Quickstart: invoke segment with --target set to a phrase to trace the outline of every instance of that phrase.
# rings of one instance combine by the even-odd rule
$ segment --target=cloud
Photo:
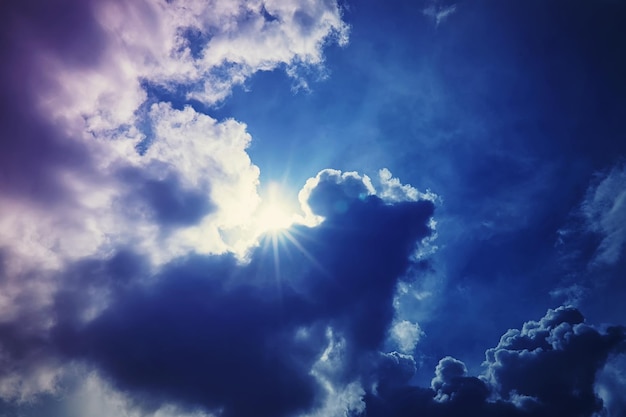
[[[440,198],[434,193],[429,190],[425,193],[421,193],[420,191],[408,184],[402,184],[398,178],[394,178],[391,172],[386,168],[379,170],[380,191],[378,193],[379,196],[387,201],[416,201],[422,199],[429,200],[435,202]]]
[[[592,370],[600,369],[622,339],[623,330],[612,328],[602,332],[583,323],[539,321],[540,332],[522,335],[541,345],[541,350],[518,349],[514,332],[496,347],[483,377],[468,376],[461,361],[445,357],[436,368],[431,389],[407,385],[416,372],[416,359],[409,355],[421,333],[415,318],[394,306],[399,289],[425,271],[435,224],[432,219],[436,196],[402,184],[384,169],[375,183],[359,173],[324,170],[308,181],[299,196],[305,212],[318,222],[267,235],[258,242],[249,227],[259,201],[259,170],[246,152],[252,139],[244,122],[205,115],[259,71],[284,70],[296,86],[307,87],[307,73],[323,73],[324,47],[330,43],[346,45],[348,30],[336,1],[96,1],[52,0],[41,6],[32,1],[0,5],[0,107],[0,342],[0,407],[37,415],[160,415],[286,416],[304,414],[432,415],[529,415],[567,409],[566,400],[586,411],[599,409],[597,394],[615,411],[621,406],[613,395],[615,358],[603,366],[602,377],[594,386]],[[536,368],[551,356],[567,365],[576,382],[553,380],[556,391],[536,392],[524,385],[537,377]],[[434,3],[430,15],[437,25],[456,9]],[[402,353],[383,351],[393,334]],[[583,394],[571,401],[572,389]]]
[[[159,276],[162,266],[187,255],[244,253],[256,238],[246,228],[258,203],[259,171],[246,152],[251,140],[244,123],[230,119],[218,120],[187,105],[191,103],[214,106],[255,73],[280,68],[300,83],[304,68],[322,68],[324,47],[333,42],[346,45],[348,31],[337,2],[264,1],[93,1],[53,0],[42,5],[32,1],[0,5],[0,59],[7,64],[0,69],[0,305],[0,324],[0,397],[10,401],[29,401],[58,391],[69,364],[58,357],[50,331],[61,325],[84,326],[109,310],[131,283]],[[169,104],[148,93],[155,86],[179,95]]]
[[[626,336],[625,329],[621,327],[610,327],[600,330],[585,323],[582,314],[572,307],[561,307],[549,311],[541,320],[525,322],[521,329],[512,329],[505,333],[496,347],[486,351],[485,372],[477,377],[469,376],[464,363],[452,357],[445,357],[437,365],[430,389],[399,385],[390,390],[371,393],[366,397],[368,415],[407,416],[411,415],[454,416],[524,416],[531,417],[561,415],[591,416],[603,410],[603,402],[595,392],[600,391],[610,407],[619,410],[620,404],[611,397],[618,392],[609,387],[618,380],[615,366],[617,358],[623,358]],[[596,382],[596,374],[602,371]]]
[[[423,335],[423,332],[417,323],[413,323],[407,320],[396,321],[391,330],[391,338],[395,341],[402,352],[411,353],[415,348],[420,339]]]
[[[602,370],[597,375],[596,380],[595,391],[599,398],[601,398],[606,408],[608,417],[617,417],[626,414],[626,399],[622,394],[626,389],[626,357],[623,353],[622,355],[614,355],[610,357]]]
[[[20,10],[15,21],[21,30],[19,18],[23,18],[32,26],[41,26],[43,33],[28,40],[30,47],[42,52],[33,58],[39,64],[45,63],[49,69],[47,77],[50,90],[40,96],[47,109],[60,117],[84,117],[89,130],[102,134],[125,123],[132,123],[133,113],[146,98],[143,84],[156,85],[179,92],[208,104],[215,104],[228,96],[233,86],[241,84],[255,72],[271,70],[284,66],[293,77],[300,77],[299,66],[316,67],[323,63],[323,46],[333,40],[344,45],[347,41],[348,26],[342,21],[340,9],[335,2],[262,1],[160,1],[156,2],[112,0],[104,2],[88,2],[76,8],[81,15],[75,18],[89,23],[55,33],[48,33],[42,21],[46,17]],[[76,55],[62,46],[66,37],[75,36],[77,31],[84,29],[85,38],[72,42],[88,55],[85,65],[76,65],[75,61],[66,59],[66,54]],[[71,11],[75,6],[73,1],[56,0]],[[60,20],[67,17],[57,11]]]
[[[607,173],[598,175],[594,184],[588,188],[584,201],[581,206],[581,211],[586,221],[589,230],[600,235],[602,239],[596,252],[594,262],[601,264],[614,264],[623,256],[626,242],[626,166],[617,166]]]
[[[310,217],[315,216],[328,217],[334,214],[346,212],[354,199],[363,199],[376,193],[370,179],[366,176],[361,176],[355,172],[343,172],[332,169],[326,169],[319,172],[316,177],[308,179],[300,192],[298,198],[306,215]]]
[[[441,2],[437,0],[432,0],[422,11],[423,14],[433,20],[436,26],[438,26],[444,21],[452,14],[456,12],[457,6],[456,4],[447,5],[441,5]]]
[[[458,381],[467,375],[467,369],[464,363],[449,356],[440,360],[440,361],[435,370],[435,376],[431,382],[431,387],[436,393],[435,399],[438,401],[445,401],[453,398],[453,394],[458,390],[452,386]]]
[[[562,307],[555,310],[551,310],[538,322],[531,321],[524,324],[521,330],[511,330],[504,335],[496,348],[487,351],[487,379],[494,387],[498,395],[504,399],[510,399],[513,393],[529,397],[551,414],[567,415],[575,413],[590,415],[602,409],[602,404],[595,395],[594,386],[596,372],[602,368],[610,353],[616,351],[624,342],[624,328],[608,328],[604,334],[584,323],[584,318],[578,310],[570,307]]]
[[[242,224],[258,204],[258,168],[253,165],[245,151],[251,139],[242,123],[232,120],[219,121],[186,107],[156,102],[146,94],[150,85],[203,95],[205,104],[214,104],[229,93],[232,87],[258,71],[284,66],[323,65],[323,48],[328,41],[347,42],[347,27],[335,2],[201,2],[131,2],[114,0],[103,2],[56,0],[41,7],[24,3],[3,5],[2,60],[8,64],[2,67],[0,136],[7,139],[2,141],[0,187],[0,247],[6,248],[7,274],[18,277],[32,270],[61,268],[65,262],[111,251],[121,244],[141,247],[158,262],[187,251],[218,252],[246,246],[248,238],[229,230]],[[214,80],[224,65],[230,66],[227,76]],[[220,55],[195,53],[191,50],[222,51]],[[189,32],[197,31],[198,37],[190,39]],[[206,92],[217,87],[219,92]]]
[[[57,268],[66,260],[109,251],[118,244],[148,245],[169,238],[162,251],[176,253],[192,250],[220,252],[245,243],[224,242],[220,228],[232,228],[253,210],[257,202],[258,169],[251,162],[245,150],[251,140],[243,124],[233,120],[217,121],[180,103],[174,105],[160,102],[148,94],[151,85],[177,92],[184,103],[191,97],[213,106],[254,73],[286,66],[296,77],[298,66],[322,66],[324,45],[335,41],[345,45],[348,29],[335,2],[306,2],[160,1],[156,2],[112,0],[103,2],[55,0],[40,8],[26,3],[3,6],[2,38],[6,40],[2,53],[3,65],[0,90],[3,113],[0,125],[0,135],[5,138],[0,155],[0,203],[2,242],[14,259],[29,258],[27,263]],[[169,227],[163,234],[160,222]],[[182,242],[174,249],[171,242]],[[131,216],[134,226],[127,227]]]
[[[52,293],[42,313],[53,318],[47,327],[39,327],[41,318],[19,317],[21,325],[32,322],[25,334],[7,333],[1,342],[8,362],[17,370],[25,368],[18,355],[27,355],[25,362],[40,372],[48,362],[60,366],[77,362],[97,371],[113,390],[128,393],[139,408],[162,407],[171,404],[187,409],[197,408],[227,416],[278,416],[343,408],[362,409],[363,382],[374,365],[367,365],[384,343],[394,316],[393,301],[395,287],[410,263],[417,244],[432,232],[428,225],[435,205],[427,200],[386,203],[375,195],[355,194],[360,175],[329,171],[315,177],[323,179],[308,191],[316,209],[328,215],[318,227],[293,226],[274,249],[262,244],[254,248],[244,264],[231,253],[182,255],[155,267],[147,254],[135,249],[117,250],[112,257],[96,255],[73,262],[53,278],[63,284]],[[338,195],[345,205],[342,210],[334,211]],[[182,171],[177,181],[194,181]],[[20,349],[6,350],[14,342]],[[395,356],[405,362],[411,357]],[[276,261],[282,274],[277,275]]]
[[[588,308],[604,308],[610,296],[623,292],[623,273],[626,262],[624,255],[626,248],[626,229],[623,225],[626,221],[626,194],[624,190],[626,183],[626,169],[623,164],[618,164],[607,170],[595,173],[589,182],[581,202],[570,212],[566,222],[557,232],[556,245],[559,257],[558,261],[565,273],[559,287],[552,291],[551,295]]]

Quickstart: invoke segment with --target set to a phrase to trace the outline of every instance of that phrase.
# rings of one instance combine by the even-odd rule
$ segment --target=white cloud
[[[394,178],[391,172],[386,168],[379,170],[380,191],[376,194],[387,202],[411,201],[428,200],[436,203],[440,198],[429,190],[427,190],[425,194],[408,184],[402,184],[398,178]]]
[[[259,170],[251,162],[246,150],[251,139],[244,124],[231,120],[219,122],[188,107],[183,110],[175,110],[168,104],[160,103],[153,106],[149,114],[154,133],[153,144],[144,155],[137,154],[134,147],[114,141],[94,142],[92,152],[97,158],[97,172],[92,176],[84,176],[79,172],[71,172],[63,179],[72,196],[59,207],[38,208],[25,201],[0,199],[1,227],[0,247],[10,248],[11,253],[9,265],[13,273],[24,273],[33,268],[60,269],[66,262],[94,255],[104,256],[116,247],[129,245],[161,262],[190,250],[208,253],[218,253],[234,249],[220,238],[220,231],[235,227],[248,221],[259,200],[257,193]],[[172,233],[164,233],[164,226],[149,213],[145,205],[134,203],[133,194],[142,187],[141,181],[165,181],[169,174],[180,180],[179,188],[204,196],[215,204],[215,208],[194,226],[180,227]],[[140,178],[129,180],[124,172],[137,169]]]
[[[334,41],[342,45],[347,43],[348,26],[344,23],[338,5],[332,1],[291,0],[269,1],[196,0],[192,1],[136,1],[110,0],[93,4],[93,13],[106,36],[98,66],[77,68],[57,57],[41,52],[41,63],[49,69],[49,78],[56,82],[56,87],[42,94],[41,102],[47,110],[62,118],[83,118],[89,131],[102,135],[123,125],[134,123],[134,113],[147,96],[140,82],[147,81],[169,88],[179,85],[192,97],[210,105],[219,102],[229,95],[233,86],[241,84],[255,72],[272,70],[285,65],[289,76],[300,78],[297,68],[323,65],[323,48],[327,42]],[[197,33],[196,39],[190,42],[188,33]],[[192,54],[192,47],[201,52]]]
[[[341,44],[347,42],[347,28],[335,1],[240,1],[224,0],[202,1],[134,1],[110,0],[91,4],[91,10],[103,33],[102,52],[96,64],[77,66],[45,49],[34,50],[35,61],[45,68],[51,86],[36,91],[43,115],[54,120],[64,141],[86,147],[95,161],[89,172],[68,166],[56,173],[71,192],[68,199],[56,210],[32,208],[27,201],[0,199],[2,237],[0,245],[11,248],[12,254],[28,256],[30,265],[42,263],[45,267],[58,268],[66,259],[77,259],[100,251],[105,252],[118,244],[152,245],[159,233],[158,226],[147,219],[134,224],[131,231],[127,226],[126,185],[114,176],[122,170],[134,167],[144,170],[151,179],[161,180],[168,171],[178,174],[187,188],[206,194],[218,205],[217,212],[197,226],[175,236],[180,246],[207,252],[220,252],[230,248],[220,238],[220,228],[233,228],[244,223],[257,205],[258,168],[252,164],[245,150],[251,139],[242,123],[232,120],[218,122],[189,108],[178,111],[163,103],[153,105],[147,115],[148,123],[153,125],[154,143],[143,156],[134,149],[146,136],[142,133],[146,120],[139,110],[147,97],[141,83],[147,81],[169,86],[176,84],[187,85],[191,94],[211,105],[224,98],[232,87],[259,70],[270,70],[282,65],[322,65],[324,44],[333,39]],[[201,54],[194,56],[184,30],[195,30],[207,36],[199,38]],[[204,86],[199,90],[194,86],[199,82]],[[221,69],[225,63],[228,67],[225,74]]]
[[[224,242],[220,233],[245,224],[257,205],[258,168],[252,164],[245,150],[251,139],[242,123],[231,120],[220,122],[187,108],[178,112],[165,103],[154,104],[146,114],[140,109],[147,97],[141,82],[149,81],[169,88],[181,84],[188,94],[211,105],[225,98],[234,87],[259,70],[270,70],[282,65],[293,69],[300,65],[316,66],[323,63],[323,47],[330,39],[345,45],[349,27],[342,21],[339,6],[334,1],[235,1],[229,0],[195,1],[136,1],[110,0],[92,4],[92,12],[103,33],[102,53],[96,65],[77,66],[43,49],[37,52],[38,62],[45,64],[52,87],[37,92],[42,110],[56,120],[66,141],[74,141],[88,147],[97,165],[89,175],[69,169],[62,180],[74,192],[61,216],[39,212],[27,217],[15,201],[0,201],[0,214],[22,213],[16,227],[11,218],[3,216],[7,246],[24,253],[40,252],[49,266],[58,267],[64,258],[80,258],[119,244],[143,245],[152,251],[161,231],[157,225],[135,212],[133,230],[126,227],[127,208],[142,211],[142,207],[126,207],[125,184],[114,179],[116,172],[133,167],[145,171],[150,179],[161,180],[170,172],[179,175],[187,188],[207,195],[219,207],[196,227],[177,232],[166,249],[169,253],[175,241],[178,251],[222,252],[243,244]],[[136,146],[144,139],[145,123],[151,124],[155,138],[144,156],[136,153]],[[186,34],[190,30],[202,34],[193,46]],[[192,54],[192,46],[202,52]]]
[[[407,320],[396,321],[391,330],[391,338],[397,343],[398,347],[402,353],[412,353],[420,339],[424,334],[418,323],[413,323]]]
[[[72,376],[76,381],[76,389],[65,394],[64,401],[68,404],[63,411],[63,417],[81,417],[85,416],[96,417],[211,417],[217,415],[197,410],[185,410],[173,405],[167,404],[160,406],[154,410],[148,411],[143,410],[124,392],[114,388],[96,372],[74,367]]]

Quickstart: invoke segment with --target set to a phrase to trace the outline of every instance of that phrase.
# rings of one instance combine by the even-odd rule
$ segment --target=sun
[[[263,204],[259,211],[257,219],[260,230],[266,232],[276,232],[283,229],[289,228],[293,223],[293,215],[289,214],[287,208],[281,204],[276,202],[269,202],[264,204]]]
[[[258,231],[262,233],[270,233],[274,234],[278,233],[282,230],[288,229],[296,220],[296,216],[292,207],[284,198],[279,185],[276,183],[270,183],[267,188],[264,198],[257,210],[255,222],[257,226]]]
[[[269,183],[262,194],[262,201],[255,213],[254,219],[255,237],[262,253],[269,255],[273,262],[273,271],[277,288],[282,288],[284,276],[281,266],[282,262],[281,254],[290,253],[293,257],[294,250],[299,253],[321,271],[327,273],[325,269],[301,241],[301,237],[306,236],[301,227],[291,227],[295,225],[307,227],[306,216],[302,215],[302,210],[297,210],[295,205],[285,196],[289,194],[284,192],[279,183]]]

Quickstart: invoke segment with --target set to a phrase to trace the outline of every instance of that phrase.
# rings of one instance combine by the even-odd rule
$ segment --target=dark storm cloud
[[[386,204],[376,196],[352,199],[341,213],[329,216],[318,228],[294,226],[289,233],[302,247],[298,248],[285,239],[278,247],[282,279],[277,283],[272,249],[260,247],[253,252],[249,264],[241,265],[231,256],[192,256],[171,262],[152,281],[135,280],[135,284],[111,285],[111,276],[132,276],[138,272],[130,266],[138,261],[131,255],[121,255],[105,264],[85,264],[78,270],[123,271],[119,273],[100,273],[102,286],[118,288],[111,292],[111,302],[104,312],[92,321],[65,320],[55,329],[55,340],[67,356],[96,364],[120,390],[129,390],[146,403],[166,401],[223,410],[226,416],[283,416],[318,405],[322,398],[320,385],[311,374],[312,367],[328,344],[327,327],[344,340],[348,353],[336,376],[338,380],[347,381],[361,375],[368,359],[376,355],[385,338],[393,316],[392,298],[397,280],[410,264],[409,258],[417,242],[431,233],[427,223],[433,212],[433,203],[426,201]],[[59,306],[71,305],[71,298],[81,298],[81,291],[68,290]],[[317,205],[333,206],[337,195],[316,196]],[[397,357],[403,368],[410,367],[411,358]],[[81,316],[76,311],[65,316]]]
[[[603,403],[596,393],[596,374],[602,369],[611,354],[622,354],[626,348],[626,330],[622,327],[609,327],[601,331],[585,323],[582,314],[572,307],[561,307],[555,310],[549,310],[542,320],[526,322],[521,329],[512,329],[503,335],[498,345],[486,352],[485,373],[478,377],[468,376],[464,363],[450,357],[443,358],[437,366],[430,390],[406,386],[368,395],[368,415],[397,417],[414,415],[433,416],[526,416],[530,417],[567,416],[591,416],[603,410]]]
[[[562,307],[555,310],[551,310],[538,322],[526,322],[521,330],[511,330],[503,336],[498,346],[487,351],[488,379],[502,398],[508,399],[517,396],[527,397],[531,409],[536,408],[549,415],[590,415],[602,409],[602,403],[594,391],[595,376],[605,363],[609,354],[617,349],[624,349],[624,327],[610,327],[603,333],[586,324],[581,313],[574,308]]]

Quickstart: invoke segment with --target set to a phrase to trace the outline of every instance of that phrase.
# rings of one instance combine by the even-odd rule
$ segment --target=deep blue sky
[[[626,27],[626,3],[617,0],[405,1],[280,1],[154,2],[54,0],[46,3],[34,0],[0,8],[0,154],[0,415],[52,416],[268,416],[554,416],[621,417],[626,415],[626,303]],[[286,230],[267,230],[273,197],[310,217]]]
[[[437,25],[412,2],[362,2],[348,7],[344,17],[351,25],[351,43],[344,48],[332,47],[326,51],[327,78],[311,85],[312,91],[294,94],[287,88],[290,82],[277,72],[256,74],[214,113],[245,121],[256,140],[249,151],[266,181],[285,178],[294,188],[313,172],[326,167],[364,172],[374,177],[379,167],[387,167],[404,181],[435,192],[444,200],[438,211],[440,253],[435,256],[445,288],[435,317],[428,317],[434,333],[447,320],[462,320],[454,334],[439,334],[429,342],[462,357],[469,347],[461,342],[471,336],[476,350],[498,337],[502,330],[563,301],[548,294],[584,263],[567,266],[557,245],[558,230],[566,228],[596,174],[620,164],[626,154],[623,123],[626,118],[626,60],[622,21],[625,5],[614,2],[505,2],[461,2],[454,13]],[[581,301],[596,322],[620,321],[626,314],[616,299],[607,306],[607,292],[623,293],[623,266],[605,272],[608,282]],[[463,357],[471,363],[483,358]]]

